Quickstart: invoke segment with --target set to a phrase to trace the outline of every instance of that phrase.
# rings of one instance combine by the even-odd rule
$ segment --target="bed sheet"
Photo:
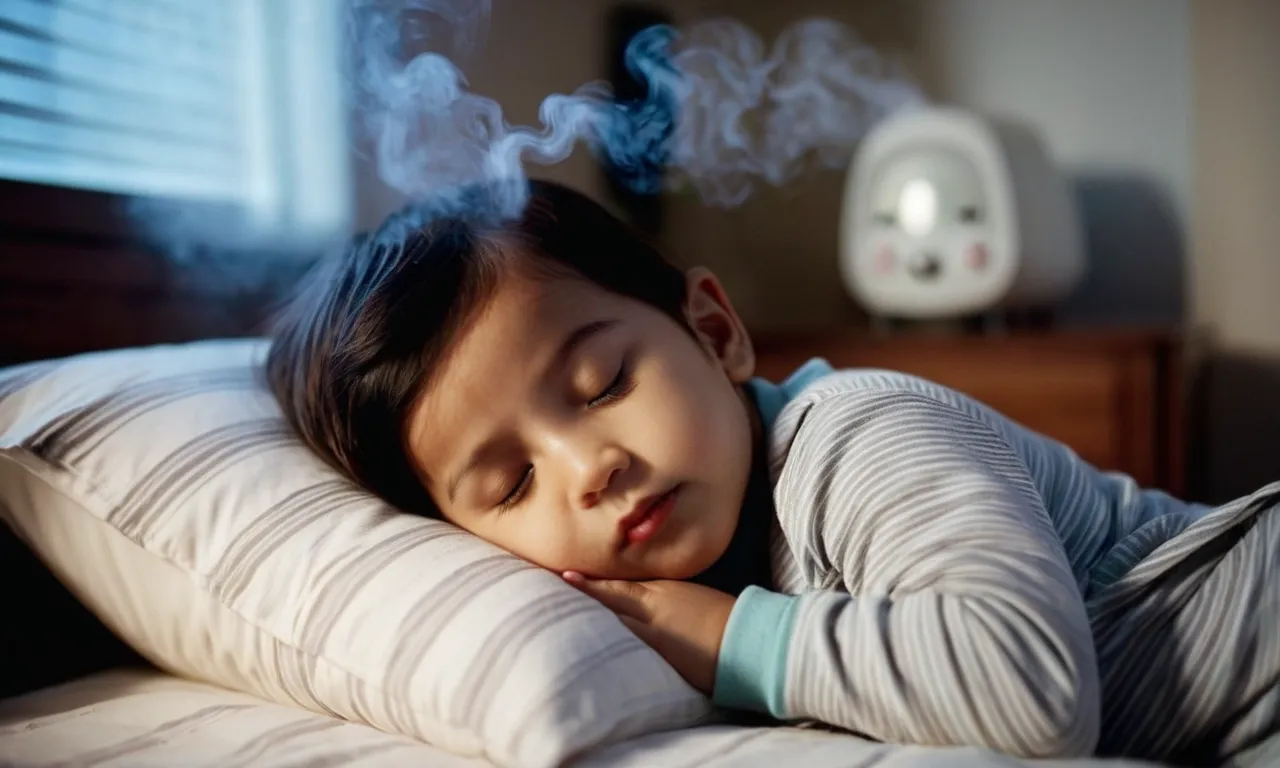
[[[146,670],[114,670],[0,702],[0,765],[33,768],[60,766],[129,766],[135,768],[185,766],[277,768],[288,766],[490,768],[484,758],[454,755],[414,740],[300,709],[278,705],[250,696]],[[1088,760],[1023,762],[977,750],[946,750],[887,746],[850,736],[812,729],[789,727],[761,728],[719,725],[655,734],[593,751],[574,761],[574,768],[636,767],[711,768],[722,766],[773,768],[798,764],[815,768],[862,766],[877,768],[990,768],[1026,765],[1041,768],[1082,768],[1138,766],[1137,762]]]

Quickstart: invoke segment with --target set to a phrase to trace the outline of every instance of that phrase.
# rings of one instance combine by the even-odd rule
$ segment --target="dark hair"
[[[492,214],[502,190],[487,184],[469,188],[447,208],[429,204],[411,205],[388,217],[376,231],[356,236],[346,249],[321,260],[274,323],[265,374],[292,428],[319,457],[359,484],[404,511],[434,516],[439,513],[411,464],[405,438],[408,413],[459,330],[492,293],[503,271],[517,264],[553,273],[576,274],[611,292],[645,302],[684,324],[685,277],[645,239],[587,196],[554,182],[530,181],[528,202],[518,216],[504,219]]]

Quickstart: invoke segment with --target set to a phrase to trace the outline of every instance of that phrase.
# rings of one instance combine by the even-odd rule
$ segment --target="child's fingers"
[[[564,573],[563,577],[566,581],[597,600],[616,613],[643,621],[648,618],[649,613],[645,605],[646,588],[643,584],[621,580],[597,580],[584,578],[580,573],[570,571]]]

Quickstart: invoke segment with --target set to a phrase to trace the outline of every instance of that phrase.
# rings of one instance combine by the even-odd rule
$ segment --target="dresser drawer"
[[[889,369],[917,375],[967,394],[1029,428],[1065,443],[1084,459],[1102,469],[1126,472],[1142,484],[1181,493],[1183,481],[1181,458],[1182,414],[1176,344],[1171,336],[1159,334],[1049,334],[1039,335],[876,338],[852,334],[761,336],[757,341],[758,369],[761,376],[778,381],[807,359],[822,356],[838,368],[864,367]]]

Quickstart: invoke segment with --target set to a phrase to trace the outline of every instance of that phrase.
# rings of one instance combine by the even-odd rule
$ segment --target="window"
[[[339,0],[3,0],[0,4],[0,178],[172,201],[206,202],[233,208],[265,235],[287,232],[324,236],[346,228],[351,212],[348,150],[339,67]]]

